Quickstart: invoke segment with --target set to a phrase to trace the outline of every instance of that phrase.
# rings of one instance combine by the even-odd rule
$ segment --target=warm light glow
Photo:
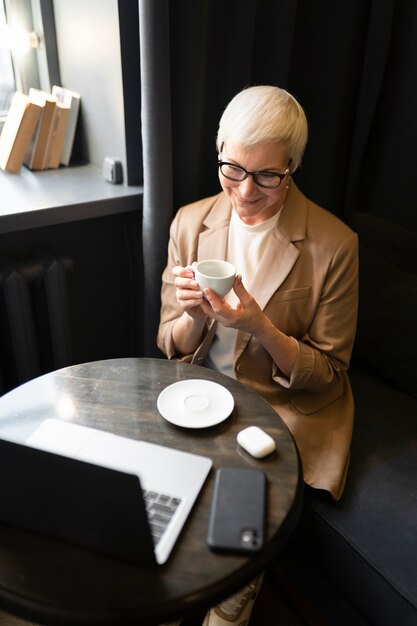
[[[22,28],[12,28],[7,25],[0,25],[0,46],[4,47],[19,53],[27,52],[29,49],[38,47],[40,42],[39,37],[35,32],[29,32]]]

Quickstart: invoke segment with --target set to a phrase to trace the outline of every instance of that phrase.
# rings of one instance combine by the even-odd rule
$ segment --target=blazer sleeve
[[[176,320],[181,316],[182,312],[176,300],[174,278],[172,271],[174,266],[180,264],[177,243],[177,236],[180,219],[181,209],[176,215],[173,220],[170,227],[170,235],[168,247],[168,260],[162,276],[161,297],[161,306],[160,321],[157,338],[157,344],[159,349],[169,358],[175,357],[175,349],[172,338],[172,328]]]

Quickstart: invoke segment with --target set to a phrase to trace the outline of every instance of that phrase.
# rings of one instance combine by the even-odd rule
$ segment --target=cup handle
[[[183,269],[187,269],[193,272],[193,273],[195,277],[195,269],[192,265],[188,265]]]

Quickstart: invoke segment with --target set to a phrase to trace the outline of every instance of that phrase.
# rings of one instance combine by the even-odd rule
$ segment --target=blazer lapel
[[[271,297],[277,290],[283,282],[294,265],[299,255],[299,250],[289,241],[284,237],[278,229],[273,235],[274,241],[265,257],[264,266],[257,274],[256,279],[250,290],[252,295],[255,299],[260,307],[264,309]]]
[[[273,244],[269,246],[263,267],[257,276],[255,283],[251,288],[251,293],[261,308],[264,309],[271,297],[282,284],[292,269],[300,253],[299,249],[292,243],[304,239],[306,230],[307,207],[305,198],[292,183],[286,202],[278,221],[276,229],[273,235]]]
[[[199,235],[198,252],[198,261],[206,259],[213,259],[217,258],[222,259],[226,259],[229,226],[231,213],[231,206],[230,202],[225,194],[221,193],[204,221],[205,230]]]

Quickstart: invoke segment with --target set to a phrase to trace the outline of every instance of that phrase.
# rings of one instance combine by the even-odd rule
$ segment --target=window
[[[25,51],[2,47],[1,43],[5,44],[5,36],[1,37],[0,46],[0,123],[6,117],[13,92],[17,90],[28,93],[30,86],[50,91],[52,84],[60,84],[59,75],[52,0],[0,0],[0,28],[7,26],[12,29],[23,29],[28,34],[32,34],[32,42],[33,46]]]

